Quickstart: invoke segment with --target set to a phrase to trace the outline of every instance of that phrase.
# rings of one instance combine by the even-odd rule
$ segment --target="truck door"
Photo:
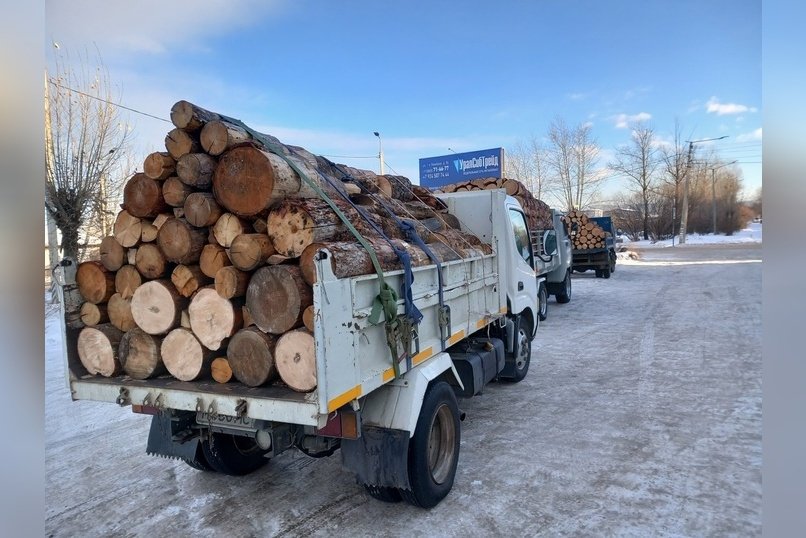
[[[537,309],[537,287],[536,276],[533,266],[534,256],[528,226],[524,215],[521,210],[511,206],[507,209],[513,235],[513,247],[515,251],[510,258],[512,262],[511,276],[508,287],[508,293],[513,314],[519,314],[528,308],[533,316]]]

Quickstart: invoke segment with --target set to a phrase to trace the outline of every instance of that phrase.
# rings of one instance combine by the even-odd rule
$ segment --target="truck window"
[[[519,211],[514,209],[510,209],[509,214],[514,234],[516,250],[531,267],[532,265],[532,251],[528,228],[523,214]]]

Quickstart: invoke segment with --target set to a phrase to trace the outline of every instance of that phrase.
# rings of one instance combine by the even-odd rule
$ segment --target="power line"
[[[56,86],[65,90],[79,94],[123,109],[155,119],[169,123],[173,123],[171,121],[166,119],[128,107],[93,95],[59,84],[51,79],[50,82]]]

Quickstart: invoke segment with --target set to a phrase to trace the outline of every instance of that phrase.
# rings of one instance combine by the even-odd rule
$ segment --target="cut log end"
[[[314,337],[308,330],[300,329],[283,334],[278,340],[275,350],[275,358],[279,374],[284,383],[297,392],[309,392],[315,389],[317,384]]]
[[[95,375],[99,374],[106,377],[110,377],[120,374],[121,366],[118,357],[118,348],[123,332],[108,323],[95,327],[86,327],[79,333],[77,347],[79,358],[88,373]]]

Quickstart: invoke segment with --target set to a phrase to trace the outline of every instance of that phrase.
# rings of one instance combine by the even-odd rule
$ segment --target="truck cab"
[[[552,228],[533,231],[532,235],[533,247],[536,253],[534,265],[538,280],[538,293],[539,303],[538,317],[541,322],[547,318],[549,296],[554,295],[558,303],[566,303],[570,301],[571,293],[571,279],[572,243],[562,219],[563,213],[552,208],[551,213]]]

